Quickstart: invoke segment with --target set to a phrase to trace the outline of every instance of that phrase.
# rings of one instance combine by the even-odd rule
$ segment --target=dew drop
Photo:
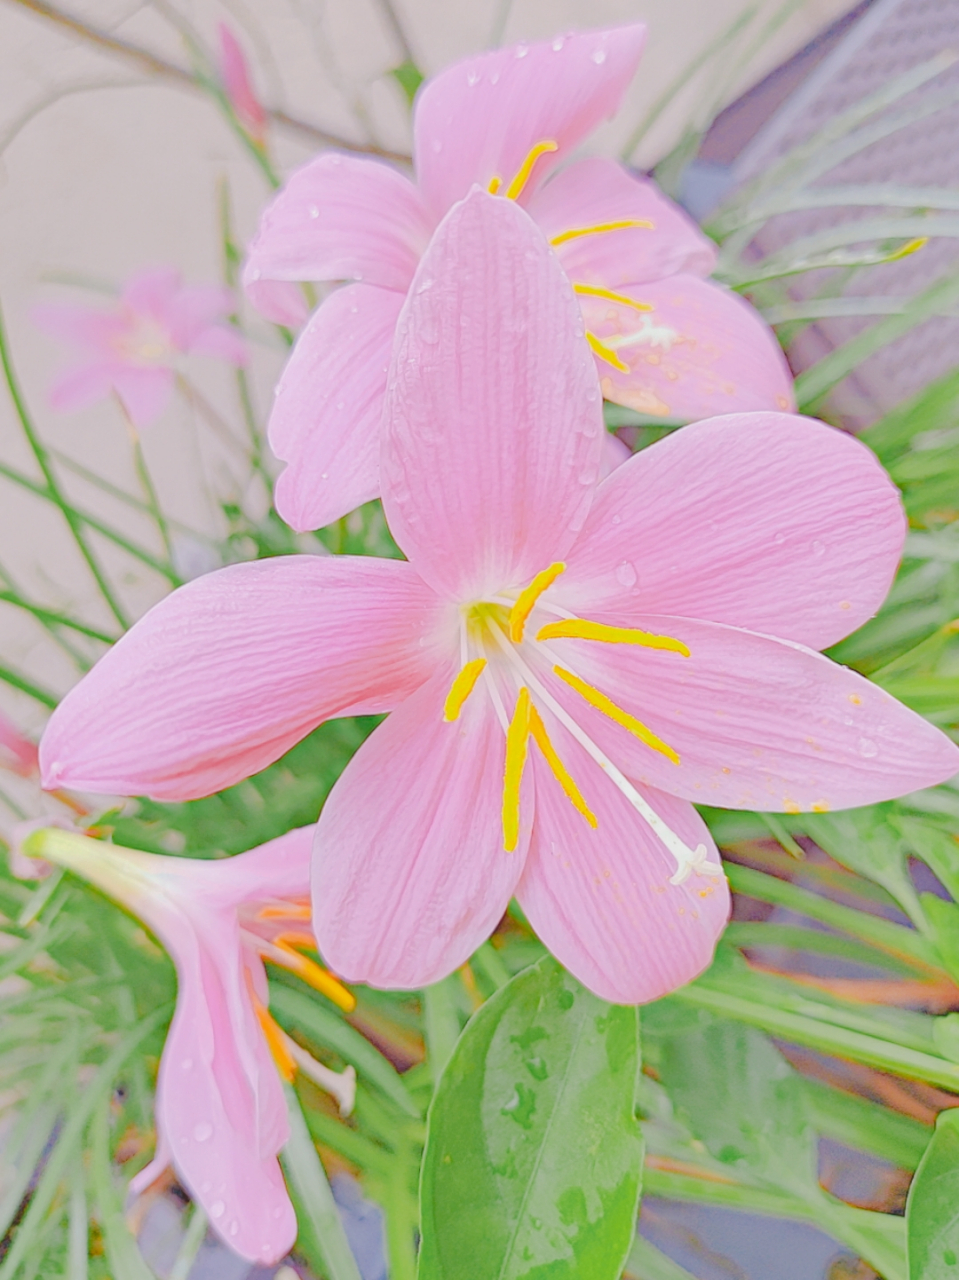
[[[490,83],[494,85],[497,84],[500,78],[500,73],[497,71],[493,71],[490,76]]]
[[[473,87],[480,81],[481,77],[479,73],[471,69],[467,74],[466,78],[468,86]]]
[[[276,1206],[272,1211],[272,1216],[274,1220],[278,1220],[282,1215],[282,1206]]]
[[[636,584],[637,576],[636,571],[633,565],[627,561],[623,561],[617,568],[615,572],[615,576],[618,583],[626,588],[631,587]]]
[[[212,1219],[219,1219],[225,1211],[225,1203],[221,1200],[216,1200],[210,1207],[209,1213]]]
[[[553,51],[561,51],[565,43],[565,38],[562,36],[558,36],[553,41],[551,47]]]
[[[194,1139],[198,1142],[205,1142],[213,1135],[213,1125],[208,1122],[200,1122],[193,1128]]]
[[[776,545],[781,545],[785,540],[785,535],[781,532],[775,532],[773,540]]]
[[[239,1225],[238,1220],[234,1219],[229,1223],[228,1232],[231,1237],[235,1237],[239,1231]]]
[[[204,1180],[200,1187],[201,1194],[205,1194],[210,1191],[212,1187],[212,1183],[208,1180]]]
[[[824,544],[820,540],[815,540],[812,544],[813,555],[818,558],[824,555],[826,549]]]
[[[520,59],[526,57],[529,51],[529,46],[525,44],[517,44],[515,51],[515,58]]]
[[[425,277],[417,286],[415,291],[417,295],[422,294],[432,288],[434,281],[430,277]]]
[[[613,515],[610,522],[614,525],[618,525],[622,522],[622,517],[618,515]]]
[[[181,1069],[188,1071],[192,1069],[194,1064],[192,1058],[186,1057],[181,1062]]]
[[[319,207],[312,203],[309,207],[309,217],[312,219],[317,219],[320,214]]]
[[[442,141],[439,139],[433,139],[431,143],[431,148],[434,153],[439,154],[442,150]]]
[[[859,751],[861,755],[866,758],[873,758],[878,755],[879,749],[876,743],[868,738],[862,737],[859,742]]]
[[[325,472],[321,474],[321,478],[322,480],[326,480],[328,478],[328,474],[329,473]]]
[[[605,50],[597,49],[591,54],[592,61],[598,65],[602,65],[606,60],[607,55]]]

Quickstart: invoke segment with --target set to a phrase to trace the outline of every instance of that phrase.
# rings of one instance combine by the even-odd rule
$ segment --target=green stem
[[[415,1181],[417,1159],[409,1144],[404,1142],[398,1148],[391,1162],[383,1196],[386,1225],[386,1238],[390,1280],[415,1280],[417,1269],[415,1234],[418,1228],[418,1216],[416,1203],[409,1186]]]
[[[0,680],[26,694],[42,704],[52,710],[58,705],[59,699],[52,693],[42,688],[11,668],[0,665]]]
[[[0,601],[13,605],[33,614],[39,621],[65,627],[91,638],[109,644],[115,643],[118,638],[55,611],[46,609],[30,602],[15,592],[0,589]]]
[[[14,372],[3,317],[0,310],[0,356],[6,384],[18,418],[29,446],[46,481],[48,495],[59,507],[78,547],[107,605],[123,630],[128,629],[130,622],[114,594],[88,543],[78,516],[61,492],[48,455],[34,427]]]
[[[460,1027],[455,1005],[455,985],[459,980],[455,973],[423,990],[425,1036],[433,1080],[435,1086],[452,1053],[460,1034]]]
[[[139,433],[120,398],[115,397],[130,437],[135,469],[143,492],[147,508],[156,525],[162,541],[172,575],[177,579],[176,585],[180,585],[181,581],[175,571],[173,548],[168,524],[161,508],[157,492],[147,465]]]
[[[168,1280],[187,1280],[195,1260],[206,1234],[208,1219],[202,1208],[196,1203],[192,1216],[182,1239],[174,1262],[168,1274]]]

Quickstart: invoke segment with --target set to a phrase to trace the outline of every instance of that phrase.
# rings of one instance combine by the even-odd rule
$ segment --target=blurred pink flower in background
[[[495,926],[514,893],[540,937],[570,971],[601,997],[628,1004],[657,998],[705,969],[728,912],[728,891],[709,832],[691,802],[781,812],[865,805],[939,782],[959,770],[959,750],[945,735],[868,680],[816,653],[857,628],[877,610],[895,574],[906,528],[898,492],[867,447],[821,423],[777,412],[728,415],[691,426],[635,456],[597,485],[604,431],[596,368],[579,332],[578,302],[555,256],[522,208],[476,189],[446,217],[421,264],[401,319],[388,384],[383,458],[384,512],[407,562],[364,557],[283,557],[214,571],[165,598],[116,644],[55,710],[40,748],[44,783],[175,800],[213,793],[267,766],[327,717],[389,712],[335,783],[317,824],[313,922],[323,957],[348,979],[410,989],[435,982],[464,962]]]
[[[115,394],[121,401],[134,426],[141,429],[152,424],[164,409],[175,386],[178,357],[185,354],[206,355],[240,367],[248,361],[247,345],[239,333],[223,321],[236,308],[232,291],[222,286],[184,286],[179,270],[169,267],[158,267],[139,272],[128,280],[112,308],[72,303],[40,304],[33,309],[33,321],[49,335],[80,348],[80,361],[56,381],[49,396],[54,409],[76,410]]]
[[[276,508],[299,531],[325,525],[380,493],[378,430],[395,323],[414,272],[439,220],[477,184],[523,205],[549,239],[578,295],[605,397],[647,414],[692,420],[719,413],[757,409],[794,409],[792,378],[774,335],[747,301],[705,278],[716,263],[715,245],[655,185],[606,158],[576,161],[550,179],[551,173],[603,119],[614,114],[639,63],[646,27],[635,24],[474,55],[437,75],[418,92],[414,116],[415,183],[388,164],[346,153],[325,152],[295,171],[265,211],[249,252],[243,283],[253,303],[277,323],[298,324],[306,317],[306,302],[293,281],[361,281],[334,292],[314,313],[281,377],[269,426],[270,446],[288,465],[276,484]]]
[[[252,139],[262,147],[266,139],[267,115],[252,86],[248,64],[240,44],[228,25],[221,22],[218,27],[219,53],[219,70],[224,90],[238,120]]]
[[[160,1063],[156,1101],[157,1151],[154,1160],[133,1179],[130,1190],[139,1194],[171,1164],[192,1198],[204,1207],[213,1229],[233,1250],[252,1261],[274,1264],[294,1245],[297,1224],[276,1156],[288,1138],[287,1106],[281,1081],[300,1069],[337,1097],[344,1115],[352,1109],[355,1072],[330,1072],[285,1034],[267,1011],[269,995],[263,959],[290,968],[350,1010],[356,1002],[328,973],[294,949],[310,944],[309,874],[313,827],[296,829],[257,848],[229,858],[209,860],[156,855],[50,829],[35,832],[23,841],[23,850],[71,869],[127,908],[154,932],[175,962],[178,984],[176,1009]]]
[[[37,775],[39,771],[37,746],[23,735],[12,722],[0,711],[0,767],[26,778]]]

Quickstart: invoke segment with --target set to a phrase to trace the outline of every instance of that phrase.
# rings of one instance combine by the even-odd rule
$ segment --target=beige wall
[[[229,185],[241,233],[248,236],[267,193],[263,181],[208,99],[167,82],[154,80],[7,0],[0,0],[0,291],[19,374],[45,440],[120,486],[136,493],[127,435],[112,405],[60,417],[45,407],[44,391],[64,354],[28,321],[29,305],[40,298],[78,296],[56,281],[71,277],[111,286],[145,263],[174,262],[195,282],[217,278],[220,264],[214,189],[222,177]],[[617,151],[656,99],[678,77],[689,82],[636,152],[637,161],[648,166],[668,150],[689,123],[738,94],[850,6],[849,0],[800,0],[775,34],[760,35],[780,5],[774,0],[555,0],[517,0],[505,10],[502,0],[395,0],[414,55],[428,72],[487,43],[496,24],[505,16],[505,40],[541,37],[572,26],[593,26],[644,18],[650,25],[648,52],[621,116],[594,139],[594,149]],[[408,148],[408,116],[397,86],[385,73],[403,57],[377,0],[179,0],[181,12],[209,39],[219,18],[228,18],[256,57],[256,79],[264,98],[329,130],[396,149]],[[143,441],[169,516],[212,536],[224,532],[216,497],[235,496],[256,511],[264,495],[247,487],[226,450],[180,406],[168,412]],[[110,622],[55,510],[0,478],[0,564],[36,597],[99,624]],[[184,64],[183,44],[161,6],[116,0],[72,0],[72,13]],[[0,656],[58,692],[76,677],[71,665],[30,618],[0,605]],[[159,578],[101,544],[104,561],[133,613],[139,613],[165,589]],[[146,543],[157,544],[152,527],[122,504],[72,477],[67,484],[75,497]],[[5,393],[0,390],[0,460],[32,472],[33,466]],[[223,370],[197,360],[195,370],[206,392],[240,431],[231,379]],[[282,357],[264,328],[255,370],[258,404],[264,409]],[[748,8],[755,13],[736,42],[695,76],[683,71]],[[34,731],[44,715],[33,703],[0,685],[0,705]],[[302,160],[312,148],[289,133],[274,136],[281,168]]]

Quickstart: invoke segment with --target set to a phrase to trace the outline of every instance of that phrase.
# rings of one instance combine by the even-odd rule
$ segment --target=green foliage
[[[951,1280],[959,1269],[959,1111],[947,1110],[940,1113],[934,1134],[918,1168],[908,1198],[906,1219],[908,1242],[909,1280]]]

